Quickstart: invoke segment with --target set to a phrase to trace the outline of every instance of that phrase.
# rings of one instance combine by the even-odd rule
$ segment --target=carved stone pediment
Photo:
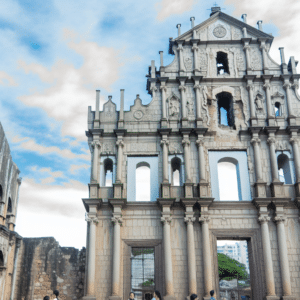
[[[103,112],[101,112],[100,119],[103,121],[113,121],[117,120],[116,105],[116,104],[112,102],[112,98],[113,97],[109,96],[109,100],[103,105]]]
[[[242,31],[245,26],[247,30],[248,37],[253,38],[266,38],[272,40],[275,38],[273,36],[263,32],[252,26],[234,18],[220,11],[214,14],[207,20],[194,27],[177,38],[181,40],[189,41],[194,38],[199,39],[203,41],[210,40],[237,40],[243,37]],[[196,36],[193,36],[193,31],[196,31]]]

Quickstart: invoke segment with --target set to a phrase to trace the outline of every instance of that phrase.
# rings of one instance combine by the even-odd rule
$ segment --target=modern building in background
[[[233,259],[234,259],[241,263],[245,265],[248,273],[250,272],[249,267],[249,263],[247,246],[247,242],[245,241],[239,241],[241,242],[237,242],[234,244],[226,244],[221,246],[217,244],[217,253],[221,253],[226,255]]]
[[[177,23],[178,37],[169,39],[169,54],[174,56],[173,62],[165,67],[163,60],[165,54],[160,50],[160,64],[151,63],[147,77],[147,91],[153,100],[145,106],[138,94],[129,111],[124,111],[125,90],[121,90],[120,99],[114,96],[121,105],[118,111],[111,95],[100,112],[99,107],[100,91],[96,91],[96,110],[89,108],[87,137],[92,156],[92,171],[89,186],[89,198],[83,199],[88,221],[87,259],[84,300],[126,300],[130,291],[136,291],[136,300],[151,299],[153,289],[159,290],[165,300],[185,299],[194,292],[201,299],[210,299],[209,290],[216,290],[216,298],[220,299],[217,247],[218,239],[247,241],[251,288],[245,295],[257,300],[300,299],[300,225],[299,221],[300,195],[300,165],[299,142],[300,116],[299,75],[296,70],[297,63],[293,56],[287,60],[281,47],[281,64],[276,63],[269,54],[274,37],[262,30],[262,21],[257,21],[257,29],[247,23],[246,14],[240,21],[222,12],[219,7],[213,7],[209,19],[195,26],[195,18],[191,17],[191,29],[181,33],[181,25]],[[241,247],[241,256],[247,256]]]

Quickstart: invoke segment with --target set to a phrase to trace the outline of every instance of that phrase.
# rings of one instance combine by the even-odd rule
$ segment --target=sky
[[[129,109],[138,93],[144,104],[149,103],[151,99],[146,90],[146,75],[152,59],[159,66],[159,51],[164,51],[164,64],[168,64],[173,60],[173,56],[167,54],[169,37],[177,37],[176,24],[180,23],[182,33],[190,29],[190,17],[194,16],[196,25],[207,19],[215,1],[187,0],[118,1],[54,0],[43,1],[27,0],[1,0],[0,5],[0,42],[1,54],[0,77],[0,119],[9,142],[13,159],[20,169],[23,180],[21,185],[16,227],[16,231],[24,237],[53,236],[63,246],[71,246],[79,248],[85,246],[86,238],[85,210],[81,198],[88,197],[88,184],[90,177],[90,155],[85,134],[87,127],[87,108],[95,105],[95,89],[101,89],[101,106],[110,95],[119,108],[120,89],[125,89],[125,109]],[[285,0],[283,6],[281,0],[238,0],[223,0],[217,2],[222,11],[240,20],[243,13],[247,14],[248,24],[255,26],[258,20],[263,20],[263,30],[275,37],[270,55],[279,63],[279,47],[285,47],[286,61],[292,55],[300,59],[300,42],[298,36],[298,17],[300,10],[300,1]]]

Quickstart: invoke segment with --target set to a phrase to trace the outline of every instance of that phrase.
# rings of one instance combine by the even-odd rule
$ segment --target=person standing
[[[214,290],[211,290],[210,293],[211,297],[210,300],[217,300],[213,297],[214,293]]]
[[[134,300],[135,296],[135,293],[134,292],[130,292],[129,295],[129,299],[127,300]]]
[[[154,291],[152,300],[162,300],[160,292],[156,290],[157,291]]]
[[[58,295],[59,297],[59,291],[58,290],[54,290],[53,293],[55,295],[55,299],[53,300],[59,300]]]

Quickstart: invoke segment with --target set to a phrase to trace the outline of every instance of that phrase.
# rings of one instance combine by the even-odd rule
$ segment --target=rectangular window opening
[[[153,292],[155,289],[155,257],[154,252],[155,254],[154,248],[148,248],[144,247],[142,248],[132,248],[131,255],[131,291],[135,293],[135,300],[151,300],[153,297]]]
[[[252,299],[252,295],[250,275],[249,258],[249,253],[248,244],[247,240],[219,240],[218,238],[217,243],[218,271],[219,275],[219,283],[220,299],[246,299],[244,300]]]

